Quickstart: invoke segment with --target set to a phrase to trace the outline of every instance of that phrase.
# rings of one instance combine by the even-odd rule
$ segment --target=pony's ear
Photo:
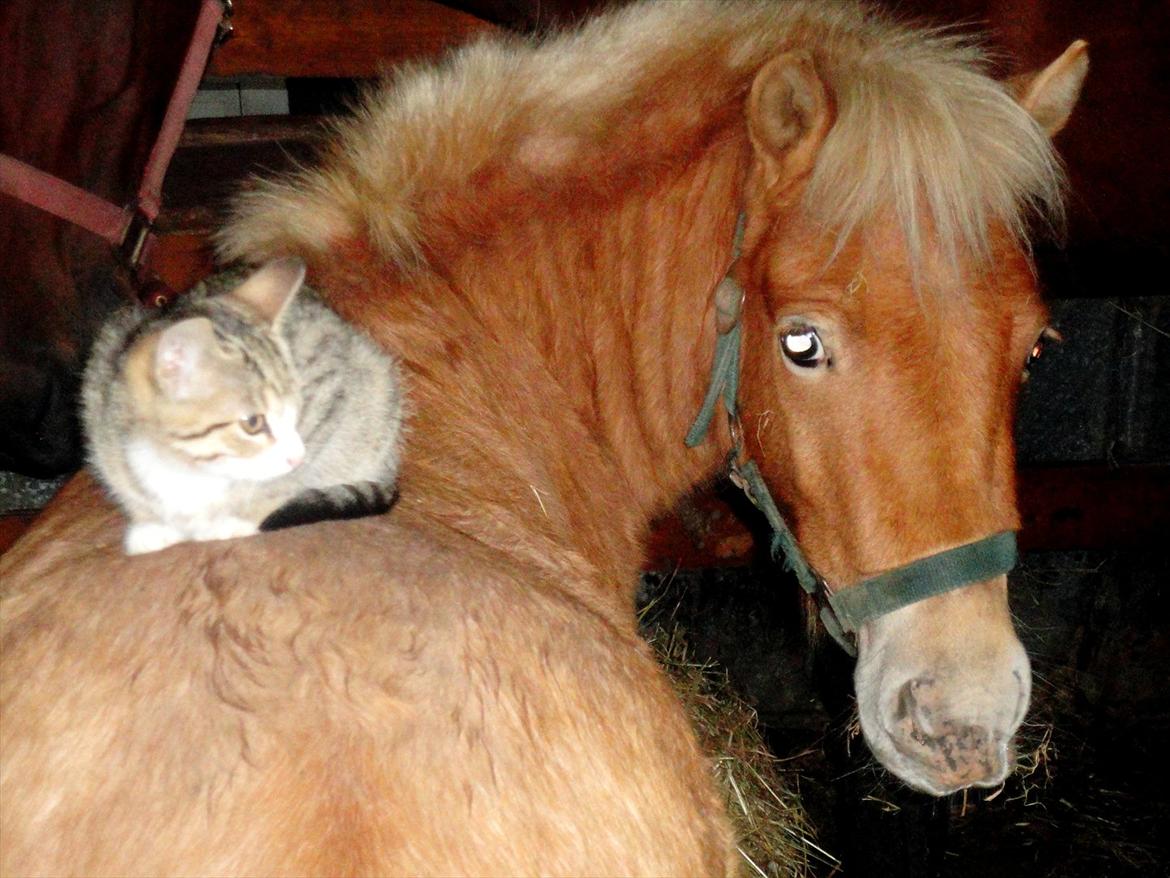
[[[256,271],[229,294],[247,305],[269,323],[275,324],[287,305],[301,288],[305,279],[306,267],[302,260],[294,258],[285,258],[270,261]]]
[[[1008,85],[1018,101],[1052,137],[1064,127],[1079,97],[1082,85],[1088,70],[1088,44],[1081,39],[1072,43],[1058,58],[1041,71],[1019,75],[1008,80]]]
[[[834,121],[835,111],[830,94],[817,72],[811,54],[802,50],[794,50],[775,57],[760,69],[753,83],[747,102],[747,118],[749,134],[759,163],[764,174],[763,183],[769,191],[786,186],[812,169],[821,146]]]

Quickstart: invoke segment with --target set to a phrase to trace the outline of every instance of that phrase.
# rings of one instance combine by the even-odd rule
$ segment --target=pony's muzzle
[[[1027,678],[1017,670],[1012,671],[1015,692],[1002,693],[998,701],[1005,709],[972,710],[976,705],[952,704],[947,687],[931,676],[918,677],[903,684],[893,700],[886,726],[894,746],[923,787],[938,796],[972,786],[991,787],[1002,783],[1015,766],[1014,735],[1028,703]]]
[[[945,795],[970,786],[993,787],[1003,782],[1015,765],[1014,737],[1026,713],[1032,689],[1029,659],[1012,626],[1006,599],[1006,577],[1000,577],[941,594],[871,620],[859,631],[859,656],[855,676],[861,725],[870,748],[881,763],[911,787],[933,795]]]

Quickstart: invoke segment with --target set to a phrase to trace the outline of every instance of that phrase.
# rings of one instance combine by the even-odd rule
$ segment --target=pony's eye
[[[783,333],[780,338],[780,346],[787,360],[795,366],[806,369],[811,369],[828,363],[829,359],[817,331],[813,327],[801,326],[789,330]]]
[[[1038,360],[1042,356],[1044,348],[1044,341],[1042,338],[1037,340],[1030,353],[1028,358],[1027,365],[1031,365]]]
[[[1035,342],[1030,351],[1023,370],[1022,379],[1027,381],[1031,369],[1038,360],[1042,357],[1047,345],[1050,341],[1054,341],[1058,342],[1062,340],[1060,334],[1055,330],[1051,328],[1045,328]]]
[[[245,418],[240,419],[239,423],[242,430],[249,435],[257,435],[267,430],[267,423],[264,414],[253,414]]]

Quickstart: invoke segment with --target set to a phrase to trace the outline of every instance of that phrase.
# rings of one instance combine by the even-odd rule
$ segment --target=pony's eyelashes
[[[778,338],[778,343],[786,366],[796,374],[807,376],[819,373],[832,365],[832,359],[818,329],[809,323],[795,322],[781,329]]]

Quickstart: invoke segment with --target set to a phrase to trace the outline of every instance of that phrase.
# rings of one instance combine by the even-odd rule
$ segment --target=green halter
[[[710,383],[701,408],[684,441],[687,447],[695,447],[705,440],[720,397],[729,418],[734,445],[729,457],[730,478],[765,516],[773,530],[771,549],[773,559],[783,559],[785,568],[793,572],[804,590],[820,604],[820,617],[828,632],[851,655],[856,655],[854,637],[864,622],[936,595],[1009,572],[1017,561],[1016,538],[1012,531],[997,533],[972,543],[931,555],[836,591],[806,561],[793,534],[780,513],[755,462],[744,458],[738,411],[738,388],[742,331],[739,316],[744,294],[739,284],[728,275],[716,290],[718,336]]]

